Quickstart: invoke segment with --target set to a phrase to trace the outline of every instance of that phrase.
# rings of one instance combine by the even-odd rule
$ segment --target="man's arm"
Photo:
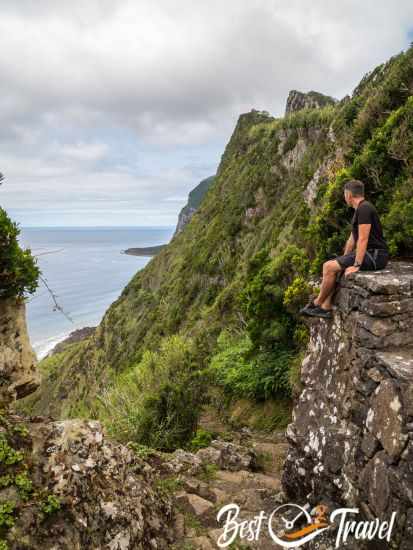
[[[362,224],[358,226],[359,231],[359,235],[357,243],[355,263],[362,264],[364,259],[365,254],[367,249],[368,241],[371,228],[371,224]]]
[[[356,251],[355,263],[362,265],[364,258],[367,248],[369,236],[371,228],[371,224],[361,224],[358,226],[359,234],[357,242]],[[349,275],[351,273],[359,271],[359,267],[351,266],[345,270],[345,275]]]
[[[353,233],[350,233],[350,235],[347,241],[346,242],[343,253],[344,253],[344,255],[348,254],[354,250],[355,243]]]

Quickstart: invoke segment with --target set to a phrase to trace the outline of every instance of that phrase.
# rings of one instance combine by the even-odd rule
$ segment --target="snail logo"
[[[315,509],[315,518],[311,516],[307,509],[296,504],[284,504],[274,509],[269,518],[268,525],[269,534],[274,541],[283,548],[297,548],[318,536],[331,526],[326,517],[329,508],[323,505],[318,505]],[[274,530],[273,527],[273,521],[278,524],[283,523],[283,528]],[[296,525],[299,521],[299,526]]]

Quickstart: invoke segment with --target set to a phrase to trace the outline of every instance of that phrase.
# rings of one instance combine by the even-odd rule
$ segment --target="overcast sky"
[[[255,108],[281,116],[289,89],[308,91],[312,89],[340,98],[351,92],[365,73],[407,47],[413,39],[413,4],[412,0],[204,0],[198,3],[191,0],[70,0],[3,0],[0,5],[0,64],[2,88],[0,96],[0,169],[8,178],[0,190],[0,204],[23,225],[173,225],[189,191],[203,178],[214,174],[239,114]]]

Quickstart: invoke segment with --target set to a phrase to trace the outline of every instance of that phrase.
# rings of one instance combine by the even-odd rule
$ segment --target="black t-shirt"
[[[358,206],[359,207],[355,210],[352,222],[352,231],[355,242],[358,240],[358,225],[365,224],[371,224],[371,228],[368,241],[367,249],[381,249],[388,250],[387,244],[384,238],[381,223],[377,212],[374,206],[366,200],[361,201]]]

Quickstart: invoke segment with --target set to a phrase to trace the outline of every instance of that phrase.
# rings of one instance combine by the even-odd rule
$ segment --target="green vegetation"
[[[26,472],[23,472],[16,475],[14,479],[14,482],[23,500],[27,500],[32,492],[33,488],[33,485]]]
[[[23,456],[22,452],[16,450],[10,446],[8,442],[4,433],[0,433],[0,464],[6,465],[6,466],[15,464],[20,462],[23,460]]]
[[[213,183],[215,178],[216,177],[212,176],[201,181],[194,189],[190,191],[188,198],[188,207],[198,208],[205,194]]]
[[[115,387],[102,396],[102,416],[105,420],[110,432],[118,438],[125,441],[136,441],[157,449],[170,450],[186,443],[196,428],[204,391],[205,377],[194,359],[193,345],[191,341],[178,336],[173,336],[163,341],[159,352],[145,352],[141,361],[121,378]]]
[[[208,447],[214,438],[214,434],[202,428],[198,428],[195,435],[192,439],[189,446],[190,450],[194,452],[202,448]]]
[[[408,49],[364,77],[352,96],[320,109],[299,111],[279,120],[256,110],[241,115],[223,154],[216,175],[196,214],[181,232],[133,278],[106,314],[96,334],[42,363],[43,381],[39,392],[25,401],[30,411],[64,416],[93,415],[102,418],[113,437],[160,449],[170,449],[180,445],[200,444],[208,438],[196,432],[199,414],[211,386],[221,388],[225,407],[241,399],[251,402],[251,410],[264,410],[265,403],[271,403],[273,413],[255,421],[265,427],[286,426],[291,407],[291,396],[299,382],[299,365],[309,334],[296,312],[312,292],[310,284],[325,260],[341,251],[349,231],[350,212],[343,200],[343,184],[353,176],[365,181],[367,195],[376,205],[383,220],[386,237],[395,256],[413,256],[413,48]],[[316,186],[315,201],[306,203],[304,192],[311,181]]]
[[[20,232],[18,225],[11,221],[4,209],[0,208],[0,298],[13,297],[21,297],[26,293],[32,293],[36,290],[39,274],[39,269],[29,249],[24,250],[19,246],[18,239]]]
[[[7,527],[9,528],[13,526],[15,522],[14,514],[15,512],[15,504],[11,502],[4,502],[0,504],[0,527]]]
[[[198,476],[202,481],[208,482],[216,478],[216,475],[219,469],[219,467],[215,464],[202,463],[202,470]]]
[[[41,507],[41,511],[47,516],[49,516],[55,513],[60,510],[61,506],[61,504],[59,500],[56,496],[52,495],[47,495],[47,497],[45,498]]]
[[[173,477],[168,478],[162,478],[157,480],[155,484],[156,488],[162,492],[168,494],[172,494],[182,488],[183,484],[183,480],[179,478]]]
[[[4,489],[0,509],[0,548],[8,548],[7,538],[10,529],[16,526],[21,516],[21,512],[29,507],[40,511],[41,504],[38,498],[38,494],[34,488],[34,483],[31,477],[31,464],[26,451],[31,448],[31,442],[28,438],[27,428],[22,424],[16,422],[5,414],[0,414],[0,489]]]
[[[281,348],[272,352],[264,351],[256,353],[248,336],[234,340],[225,330],[218,339],[218,352],[211,358],[211,368],[214,372],[217,384],[221,385],[227,393],[234,397],[248,397],[260,400],[276,395],[288,396],[290,392],[289,377],[289,362],[292,355]]]

